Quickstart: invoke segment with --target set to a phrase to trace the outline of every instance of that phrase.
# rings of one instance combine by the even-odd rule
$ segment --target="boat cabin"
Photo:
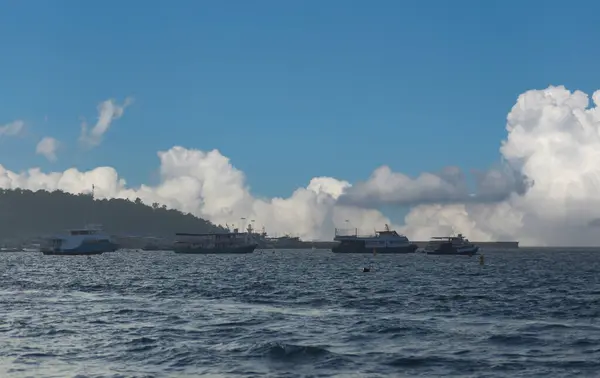
[[[356,228],[353,234],[347,230],[340,230],[336,229],[336,234],[334,240],[340,241],[342,247],[357,244],[359,244],[363,247],[369,249],[404,247],[410,243],[407,237],[398,233],[394,230],[390,230],[389,226],[386,223],[385,230],[381,231],[374,230],[374,234],[362,236],[359,236]]]
[[[394,238],[395,237],[406,237],[404,236],[399,234],[394,230],[388,230],[384,231],[376,231],[375,234],[376,237],[390,238],[390,237]]]
[[[454,246],[461,245],[470,244],[469,240],[465,238],[464,238],[462,234],[458,234],[457,236],[434,237],[432,237],[429,243],[430,246],[434,246],[446,244],[450,244]]]
[[[80,235],[93,235],[98,233],[99,231],[100,230],[84,229],[80,229],[78,230],[71,230],[70,229],[69,234],[73,236]]]

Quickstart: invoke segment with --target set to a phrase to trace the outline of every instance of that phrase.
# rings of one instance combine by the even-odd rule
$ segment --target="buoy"
[[[484,255],[480,255],[479,257],[479,261],[480,265],[484,265]]]

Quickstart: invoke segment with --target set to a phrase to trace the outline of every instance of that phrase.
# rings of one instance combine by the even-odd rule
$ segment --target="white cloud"
[[[16,136],[20,134],[23,130],[24,126],[24,122],[21,120],[17,120],[10,123],[0,126],[0,138],[4,136]]]
[[[57,160],[56,152],[60,144],[55,138],[49,137],[45,137],[36,145],[36,154],[44,155],[48,160],[53,162]]]
[[[113,121],[119,119],[124,114],[125,108],[133,102],[133,98],[126,98],[122,106],[118,104],[112,99],[109,99],[99,104],[98,109],[99,115],[96,123],[90,130],[87,124],[83,121],[81,128],[80,143],[90,148],[97,146],[101,143],[104,135],[109,129]]]
[[[464,233],[492,239],[513,238],[522,240],[525,244],[548,245],[597,245],[600,241],[600,235],[596,226],[600,217],[600,111],[597,107],[600,101],[600,90],[592,95],[593,107],[589,108],[588,95],[579,91],[570,92],[562,86],[556,87],[551,86],[545,90],[532,90],[520,95],[507,118],[508,137],[502,144],[500,151],[503,159],[521,174],[527,176],[534,184],[521,196],[512,194],[503,202],[492,204],[466,204],[451,206],[430,205],[413,208],[406,220],[406,232],[414,235],[427,226],[431,232],[442,232],[445,224],[450,223]]]
[[[112,167],[100,167],[88,172],[80,172],[75,169],[47,174],[36,168],[19,174],[0,167],[0,188],[59,189],[74,193],[89,191],[94,183],[98,197],[140,198],[146,203],[158,202],[205,218],[217,223],[239,225],[241,217],[255,219],[257,227],[264,224],[270,233],[293,232],[306,239],[332,239],[334,227],[344,227],[347,218],[352,227],[368,230],[391,222],[377,210],[368,208],[393,203],[412,206],[403,226],[393,226],[414,240],[426,239],[431,236],[462,232],[472,240],[516,239],[527,245],[588,245],[600,243],[600,111],[595,107],[600,101],[600,92],[593,93],[594,107],[588,109],[588,96],[580,91],[571,92],[563,87],[550,87],[545,90],[532,90],[521,95],[507,117],[507,136],[500,149],[502,164],[486,172],[476,173],[477,189],[473,194],[468,188],[460,170],[451,166],[437,173],[425,173],[414,179],[402,174],[393,172],[386,166],[378,168],[367,181],[355,185],[330,177],[317,177],[285,198],[264,199],[253,196],[242,172],[237,169],[217,150],[206,152],[177,147],[159,153],[161,181],[158,185],[129,188]]]
[[[340,203],[364,207],[374,207],[391,204],[408,206],[429,203],[490,203],[497,202],[507,199],[512,193],[523,194],[531,184],[527,178],[506,164],[501,164],[499,167],[482,172],[472,172],[476,182],[477,189],[473,194],[468,187],[465,174],[457,167],[447,167],[437,173],[423,173],[414,179],[401,173],[394,172],[387,166],[383,166],[376,169],[367,181],[357,183],[346,191],[340,198]]]
[[[289,198],[258,199],[251,194],[243,173],[231,165],[229,159],[216,150],[206,152],[173,146],[170,150],[159,152],[161,181],[159,185],[153,187],[144,185],[138,188],[128,188],[125,181],[119,177],[115,169],[108,167],[100,167],[87,172],[70,169],[64,172],[44,173],[37,168],[21,173],[11,172],[0,165],[0,188],[19,188],[35,190],[61,190],[73,193],[87,192],[94,185],[97,198],[140,198],[147,204],[158,202],[208,219],[218,224],[230,223],[240,226],[240,218],[254,219],[257,226],[264,225],[270,233],[293,233],[307,239],[332,239],[334,225],[343,225],[345,219],[351,219],[353,228],[382,228],[384,223],[391,223],[378,211],[336,205],[336,199],[349,184],[329,177],[313,178],[306,188],[298,188]]]

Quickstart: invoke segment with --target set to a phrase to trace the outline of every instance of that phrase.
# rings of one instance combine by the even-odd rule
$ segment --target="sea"
[[[599,377],[600,371],[600,250],[563,248],[483,251],[484,265],[476,257],[411,255],[342,255],[323,250],[260,250],[248,255],[179,255],[172,252],[119,251],[92,257],[44,256],[40,253],[0,253],[0,377],[403,377]]]

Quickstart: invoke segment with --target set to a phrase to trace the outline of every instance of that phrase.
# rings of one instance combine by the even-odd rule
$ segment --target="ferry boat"
[[[458,236],[442,237],[432,237],[431,241],[427,245],[424,250],[425,254],[436,255],[466,255],[471,256],[476,254],[480,247],[472,243],[461,234],[456,235]]]
[[[46,240],[46,243],[40,249],[44,255],[98,255],[107,252],[115,252],[119,247],[108,234],[104,233],[101,225],[87,225],[82,228],[69,230],[67,234],[56,236]]]
[[[348,234],[347,231],[336,229],[334,240],[340,243],[332,248],[332,252],[337,253],[382,253],[387,254],[394,253],[398,254],[409,253],[413,253],[417,250],[418,246],[410,241],[406,236],[399,234],[394,230],[390,230],[386,223],[384,231],[375,231],[375,235],[363,236],[358,236],[358,229],[354,229],[354,234]]]
[[[184,254],[245,254],[253,252],[259,246],[252,236],[252,229],[250,224],[247,233],[239,233],[237,227],[233,232],[221,233],[205,233],[201,234],[187,233],[176,233],[176,238],[173,249],[175,253]]]

